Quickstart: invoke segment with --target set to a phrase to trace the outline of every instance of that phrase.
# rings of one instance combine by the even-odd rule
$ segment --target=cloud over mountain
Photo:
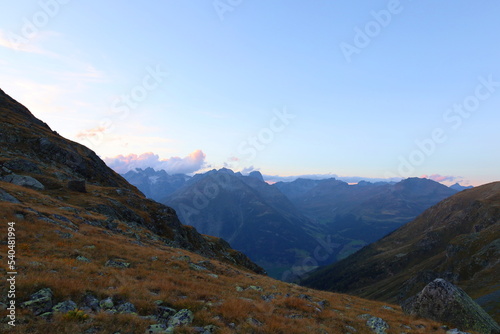
[[[435,174],[431,175],[422,175],[421,178],[425,178],[438,182],[457,182],[462,181],[462,178],[461,177],[451,176],[446,176],[438,174]]]
[[[144,169],[150,167],[156,170],[164,170],[170,174],[175,174],[180,173],[187,174],[195,172],[202,168],[204,166],[206,157],[202,150],[196,150],[184,158],[178,157],[172,157],[168,159],[160,159],[159,155],[149,152],[138,155],[137,154],[121,155],[114,157],[105,158],[104,160],[106,164],[117,172],[122,174],[128,171],[140,168]]]

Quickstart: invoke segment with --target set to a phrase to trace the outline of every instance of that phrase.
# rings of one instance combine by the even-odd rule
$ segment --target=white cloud
[[[122,174],[134,169],[139,168],[145,169],[145,168],[150,167],[156,170],[164,170],[170,174],[178,174],[176,173],[189,174],[198,171],[204,167],[206,155],[200,150],[196,150],[184,158],[178,157],[172,157],[168,159],[160,159],[158,155],[151,152],[144,153],[140,155],[132,154],[125,156],[121,155],[114,157],[104,159],[108,166],[117,172]]]

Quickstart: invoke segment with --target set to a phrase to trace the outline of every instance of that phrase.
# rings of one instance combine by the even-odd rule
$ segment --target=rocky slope
[[[335,291],[346,292],[373,299],[388,301],[399,302],[413,295],[434,279],[443,278],[461,287],[498,321],[500,306],[498,278],[500,274],[500,181],[460,192],[427,210],[413,221],[400,228],[386,237],[366,247],[342,261],[314,272],[302,283],[307,286]]]
[[[190,250],[209,257],[222,259],[248,267],[258,272],[264,272],[244,255],[235,251],[223,240],[216,238],[203,236],[191,227],[182,225],[173,209],[145,198],[143,194],[112,170],[91,150],[77,143],[67,140],[53,131],[44,123],[33,116],[30,111],[0,90],[0,199],[20,204],[22,212],[32,211],[39,207],[37,219],[70,226],[77,224],[90,224],[120,231],[125,234],[133,234],[136,227],[145,228],[169,245]],[[16,195],[6,190],[6,183],[27,187],[39,193],[31,200],[23,201],[16,199]],[[40,194],[49,198],[52,205],[62,208],[49,213],[36,199]],[[102,218],[90,220],[84,214],[97,215]],[[123,224],[125,228],[118,228]],[[78,211],[78,215],[73,214]]]

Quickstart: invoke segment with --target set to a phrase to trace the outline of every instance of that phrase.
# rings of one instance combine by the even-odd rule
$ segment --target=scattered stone
[[[345,325],[345,328],[351,333],[356,333],[357,331],[354,327],[347,325]]]
[[[2,189],[0,189],[0,201],[12,203],[17,204],[21,203],[18,199],[8,193]]]
[[[213,325],[207,325],[209,326],[201,327],[197,327],[193,328],[194,331],[198,333],[205,334],[209,334],[216,333],[218,327]]]
[[[301,294],[297,297],[303,299],[304,299],[308,301],[312,302],[313,300],[311,296],[306,294]]]
[[[236,290],[237,292],[241,292],[245,290],[241,287],[239,286],[236,286]]]
[[[80,255],[76,257],[76,260],[81,261],[79,262],[89,263],[92,261],[87,258],[83,256]]]
[[[302,315],[298,314],[290,314],[292,315],[287,315],[284,317],[291,319],[303,319],[304,317]]]
[[[11,175],[4,176],[3,181],[11,183],[17,185],[22,186],[36,190],[44,190],[45,188],[41,182],[30,176],[11,174]]]
[[[208,270],[208,269],[200,265],[192,263],[189,263],[189,268],[194,270],[197,271],[204,271]]]
[[[250,317],[248,318],[247,319],[247,323],[253,326],[260,327],[264,324],[258,320],[251,317]]]
[[[52,312],[46,312],[44,313],[38,316],[42,318],[43,318],[47,320],[49,320],[53,317],[54,313]]]
[[[67,184],[68,189],[74,191],[82,193],[86,193],[87,192],[86,188],[86,184],[85,180],[69,180]]]
[[[276,294],[272,293],[274,294],[264,295],[263,296],[262,294],[261,299],[267,302],[270,302],[276,298]]]
[[[320,307],[324,309],[326,307],[330,306],[330,304],[328,300],[322,300],[316,303],[320,306]]]
[[[78,214],[78,210],[76,208],[70,207],[59,207],[58,209],[60,210],[67,211],[77,214]]]
[[[216,274],[210,273],[207,275],[214,278],[218,278],[220,277]]]
[[[42,263],[37,261],[31,261],[28,263],[32,266],[37,267],[44,267],[46,266]]]
[[[77,308],[77,304],[74,302],[70,300],[62,302],[61,302],[55,305],[52,309],[53,312],[67,313],[68,312],[76,309]]]
[[[119,313],[129,314],[133,314],[137,313],[137,309],[136,308],[133,304],[129,302],[125,302],[117,307],[118,314]]]
[[[108,297],[108,298],[101,300],[99,303],[100,308],[104,310],[109,310],[113,309],[114,305],[114,303],[111,297]]]
[[[361,314],[363,315],[358,315],[357,318],[367,320],[371,318],[372,316],[369,314]]]
[[[170,318],[178,312],[174,309],[164,306],[159,306],[158,305],[156,318],[160,323],[167,324]]]
[[[49,288],[44,288],[35,293],[30,296],[30,300],[23,302],[20,306],[23,308],[27,308],[31,310],[35,315],[39,315],[51,311],[53,304],[52,302],[53,294],[52,290]]]
[[[248,287],[247,290],[253,290],[261,292],[263,291],[262,287],[258,286],[256,286],[252,285]]]
[[[93,295],[89,293],[87,293],[83,298],[82,303],[84,308],[88,309],[92,311],[99,312],[101,309],[99,300]]]
[[[188,262],[188,263],[191,262],[191,258],[190,257],[186,255],[181,255],[183,256],[173,256],[172,259],[181,261]]]
[[[208,325],[204,327],[205,332],[202,334],[207,334],[216,333],[218,328],[217,326],[213,325]]]
[[[129,268],[131,264],[121,259],[109,259],[105,264],[106,267],[123,268]]]
[[[370,317],[372,318],[368,319],[366,323],[367,327],[371,329],[374,333],[379,334],[386,334],[386,330],[387,328],[388,330],[389,326],[383,319],[376,317]]]
[[[471,333],[461,331],[457,329],[453,329],[449,330],[445,333],[448,334],[469,334]]]
[[[394,308],[389,306],[384,305],[383,304],[382,309],[389,310],[396,310]]]
[[[71,233],[59,231],[60,230],[55,230],[54,232],[58,234],[62,239],[70,239],[74,236]]]
[[[182,309],[174,315],[168,320],[168,326],[171,327],[176,327],[183,326],[191,324],[194,318],[193,314],[190,310],[184,309]]]
[[[167,331],[167,326],[163,324],[156,324],[148,326],[145,333],[148,334],[159,334],[174,333],[171,331]]]
[[[402,306],[403,311],[408,314],[427,318],[444,323],[450,324],[459,328],[470,330],[474,330],[483,333],[500,333],[500,326],[476,303],[461,289],[443,279],[438,278],[426,286],[421,292],[405,301]]]

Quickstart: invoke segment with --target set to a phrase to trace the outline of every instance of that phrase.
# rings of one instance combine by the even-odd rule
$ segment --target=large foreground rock
[[[405,301],[402,306],[403,311],[408,314],[432,319],[462,329],[473,330],[487,334],[500,333],[500,326],[477,304],[461,289],[443,279],[438,278],[426,286],[421,292]]]

